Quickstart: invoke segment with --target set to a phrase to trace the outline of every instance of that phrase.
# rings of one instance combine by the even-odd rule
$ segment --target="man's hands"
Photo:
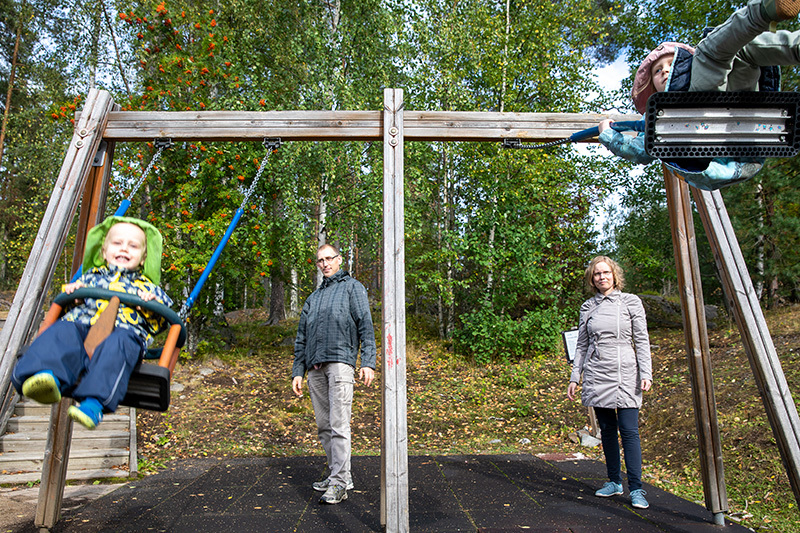
[[[302,383],[303,379],[302,376],[295,376],[292,381],[292,389],[295,395],[302,398]]]
[[[370,386],[374,380],[375,372],[373,369],[366,367],[362,367],[359,372],[359,379],[362,380],[365,386]],[[302,397],[302,388],[303,376],[295,376],[292,381],[292,390],[297,397]]]
[[[372,368],[362,367],[359,372],[359,379],[363,380],[364,386],[370,386],[374,379],[375,372]]]

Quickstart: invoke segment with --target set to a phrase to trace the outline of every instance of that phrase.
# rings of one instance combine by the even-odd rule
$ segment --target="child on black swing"
[[[751,0],[748,4],[731,15],[726,22],[715,28],[694,48],[683,43],[665,42],[649,53],[636,72],[632,93],[633,104],[639,113],[645,113],[647,100],[655,91],[738,91],[779,90],[779,71],[775,65],[800,65],[800,32],[768,31],[774,23],[795,18],[800,10],[800,0]],[[684,168],[665,160],[693,186],[707,190],[712,190],[751,178],[761,169],[765,158],[717,158],[710,161],[706,160],[695,168]],[[617,155],[635,163],[647,164],[655,160],[644,150],[644,133],[632,137],[621,134],[609,127],[610,119],[599,123],[599,141]]]
[[[46,329],[31,345],[21,357],[12,373],[12,383],[21,394],[46,405],[60,401],[62,394],[67,394],[79,402],[79,406],[70,406],[68,416],[89,429],[94,429],[100,422],[104,413],[114,412],[126,392],[130,375],[156,334],[166,326],[166,320],[150,311],[120,305],[112,333],[99,344],[90,358],[84,347],[84,342],[91,326],[109,301],[87,298]],[[173,302],[159,286],[161,272],[162,236],[154,226],[140,219],[111,216],[88,232],[83,264],[85,271],[79,280],[63,286],[63,292],[70,294],[80,287],[95,287],[134,294],[145,301],[156,300],[169,307]]]

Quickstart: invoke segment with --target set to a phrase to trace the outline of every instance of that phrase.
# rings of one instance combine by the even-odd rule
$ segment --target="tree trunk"
[[[271,281],[271,286],[270,309],[269,317],[266,323],[268,325],[274,325],[286,319],[285,306],[285,283],[283,277],[282,268],[272,268]]]
[[[15,39],[15,44],[12,57],[12,63],[8,82],[8,86],[2,125],[0,128],[0,168],[2,168],[5,138],[6,138],[8,120],[10,112],[13,89],[18,58],[19,46],[20,46],[22,30],[22,22],[20,22],[17,28],[17,33]],[[2,197],[5,198],[7,197],[5,189],[3,190]],[[11,180],[3,180],[7,183]],[[3,189],[7,188],[3,185]]]
[[[222,317],[224,314],[224,285],[219,282],[215,282],[214,305],[214,315],[217,317]]]
[[[767,309],[773,309],[776,303],[776,299],[779,283],[774,265],[778,255],[773,239],[765,238],[765,259],[769,261],[772,265],[765,277],[766,288],[767,292],[767,300],[766,305]],[[763,197],[764,207],[763,211],[764,215],[764,235],[770,235],[774,232],[773,225],[775,210],[775,204],[774,195],[764,190]]]
[[[89,81],[87,91],[96,88],[96,80],[99,57],[99,51],[100,33],[102,21],[103,7],[100,0],[96,0],[100,9],[94,9],[94,16],[92,22],[91,44],[89,52],[88,64],[89,68]]]
[[[450,163],[446,145],[442,145],[441,165],[443,180],[440,196],[441,201],[442,217],[437,236],[437,243],[440,249],[449,248],[448,235],[455,222],[454,211],[451,204],[454,193],[452,189],[454,181],[451,175]],[[454,317],[454,300],[452,296],[453,270],[453,262],[449,257],[442,266],[444,270],[444,286],[440,287],[437,300],[439,325],[439,337],[445,339],[452,337]]]
[[[318,209],[318,221],[317,244],[319,248],[327,243],[327,229],[326,225],[327,211],[326,187],[327,188],[326,180],[323,176],[320,193],[320,197]],[[315,286],[318,287],[321,285],[323,276],[321,270],[317,269]]]
[[[271,285],[270,280],[264,276],[259,276],[259,282],[264,290],[264,298],[262,302],[262,307],[266,309],[270,307],[271,293]]]
[[[755,291],[757,299],[761,300],[764,291],[765,249],[764,220],[763,211],[764,204],[763,199],[763,185],[757,182],[756,189],[756,201],[758,207],[756,225],[758,232],[756,239],[755,251],[756,255],[755,272]]]
[[[298,292],[299,277],[297,269],[292,268],[290,273],[291,277],[290,298],[290,306],[289,317],[294,318],[298,317],[300,312],[299,305],[299,290]]]
[[[497,221],[496,213],[497,209],[497,200],[496,193],[493,191],[491,199],[491,225],[489,233],[488,246],[490,258],[487,270],[487,276],[485,300],[487,304],[491,306],[492,302],[492,292],[494,281],[494,268],[493,253],[495,245]],[[508,44],[510,32],[510,0],[506,0],[505,5],[505,15],[506,21],[504,51],[503,60],[501,90],[499,104],[499,111],[504,113],[504,103],[507,84],[507,72]],[[495,192],[500,181],[495,177]]]

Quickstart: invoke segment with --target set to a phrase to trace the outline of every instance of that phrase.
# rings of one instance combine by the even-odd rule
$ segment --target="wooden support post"
[[[67,413],[69,407],[74,402],[69,398],[63,398],[59,403],[54,405],[51,411],[50,424],[46,443],[34,523],[37,528],[45,530],[51,530],[59,520],[64,491],[71,440],[73,424]]]
[[[800,504],[800,419],[772,340],[722,197],[719,191],[710,192],[692,188],[696,204],[711,245],[729,308],[733,314],[774,434],[797,502]]]
[[[404,140],[403,117],[403,91],[399,89],[385,89],[383,118],[384,160],[384,220],[382,333],[382,408],[381,521],[387,533],[405,532],[409,531],[407,433],[406,346],[404,246],[404,176],[403,160]]]
[[[728,510],[721,441],[717,418],[703,298],[692,212],[687,184],[664,166],[664,173],[679,287],[681,288],[681,299],[683,320],[695,412],[699,451],[706,506],[714,516],[714,523],[724,524],[724,512]]]
[[[107,193],[111,174],[111,166],[110,162],[113,157],[113,152],[115,143],[103,141],[92,165],[83,194],[73,256],[71,273],[75,273],[81,267],[87,231],[103,220],[106,206]]]

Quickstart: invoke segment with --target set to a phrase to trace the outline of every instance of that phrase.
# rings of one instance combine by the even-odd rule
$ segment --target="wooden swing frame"
[[[120,111],[107,91],[90,90],[83,111],[77,118],[74,134],[1,337],[0,391],[6,391],[17,352],[32,333],[82,194],[82,204],[76,241],[83,244],[88,228],[102,221],[111,170],[110,159],[116,142],[145,141],[166,136],[174,140],[253,141],[275,136],[287,141],[382,141],[384,161],[384,220],[382,334],[382,418],[381,521],[387,532],[404,532],[409,530],[407,438],[404,205],[403,153],[405,141],[453,141],[498,142],[510,137],[530,142],[551,142],[596,125],[601,119],[625,120],[625,115],[405,111],[402,89],[385,89],[383,111],[167,112]],[[693,394],[706,506],[716,524],[723,524],[728,506],[699,269],[689,193],[691,189],[710,240],[726,294],[737,323],[795,495],[800,503],[800,422],[720,194],[690,188],[681,178],[664,168]],[[53,408],[35,522],[38,527],[48,529],[57,523],[63,494],[72,425],[66,414],[67,402]],[[0,413],[1,431],[16,399],[13,389],[5,396]],[[73,253],[73,271],[77,269],[84,251],[79,243]],[[97,153],[101,162],[92,163]]]

